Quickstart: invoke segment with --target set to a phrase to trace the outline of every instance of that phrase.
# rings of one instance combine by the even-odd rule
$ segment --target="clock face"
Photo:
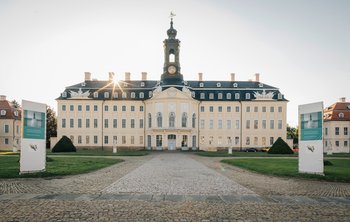
[[[176,71],[176,67],[174,66],[170,66],[168,67],[168,71],[170,74],[174,74]]]

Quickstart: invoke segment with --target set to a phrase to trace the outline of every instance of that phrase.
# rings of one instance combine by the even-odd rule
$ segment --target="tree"
[[[287,126],[287,139],[293,139],[293,144],[297,144],[298,142],[298,127],[292,127],[288,125]]]
[[[15,100],[12,100],[11,102],[14,108],[20,108],[20,104]]]
[[[50,138],[52,137],[56,137],[57,135],[57,120],[55,112],[52,108],[48,106],[47,108],[46,121],[46,147],[49,148],[50,148]]]

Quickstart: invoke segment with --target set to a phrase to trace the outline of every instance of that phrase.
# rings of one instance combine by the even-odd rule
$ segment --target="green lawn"
[[[75,157],[52,157],[48,158],[52,161],[48,161],[46,167],[46,172],[30,174],[19,175],[19,156],[0,156],[0,178],[10,178],[33,177],[44,177],[61,176],[77,174],[85,173],[89,172],[109,166],[124,161],[119,159],[101,158]]]
[[[149,151],[144,150],[138,151],[119,151],[116,153],[111,152],[113,151],[92,150],[77,150],[77,152],[62,152],[52,153],[51,151],[47,151],[47,154],[50,155],[69,155],[88,156],[142,156],[147,155],[151,152]]]
[[[277,176],[281,176],[303,178],[311,178],[329,181],[346,182],[350,182],[350,160],[336,159],[328,160],[334,165],[330,166],[325,166],[325,176],[312,175],[306,174],[298,174],[298,159],[286,159],[274,158],[252,159],[245,158],[243,159],[230,159],[222,160],[221,162],[229,164],[243,168],[260,173],[272,175]]]
[[[233,152],[232,154],[228,154],[228,152],[219,151],[217,152],[209,152],[203,151],[205,152],[198,152],[197,155],[209,157],[296,157],[299,155],[297,154],[269,154],[265,152]]]

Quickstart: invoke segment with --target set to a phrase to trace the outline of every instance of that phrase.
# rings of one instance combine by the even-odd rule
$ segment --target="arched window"
[[[185,127],[183,128],[187,127],[187,113],[185,112],[183,113],[182,114],[182,127]]]
[[[158,128],[162,128],[162,116],[161,112],[158,112],[157,115],[157,126]]]
[[[171,112],[169,116],[169,128],[174,128],[175,126],[175,113],[173,112]]]
[[[169,62],[175,62],[175,55],[173,54],[169,54]]]
[[[240,98],[240,94],[239,93],[235,93],[235,99],[239,99]]]
[[[197,114],[193,113],[192,118],[192,128],[195,128],[196,122],[196,115]]]
[[[151,128],[152,126],[152,117],[150,113],[148,115],[148,128]]]
[[[226,95],[226,99],[231,99],[231,93],[227,93]]]
[[[223,99],[223,94],[222,93],[218,93],[218,99]]]
[[[246,99],[250,99],[250,93],[246,93],[245,95]]]

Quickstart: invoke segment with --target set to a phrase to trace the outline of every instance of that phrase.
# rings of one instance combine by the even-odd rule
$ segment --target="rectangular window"
[[[70,139],[72,142],[73,144],[74,142],[74,135],[73,137],[71,134]]]
[[[82,105],[78,105],[78,111],[82,111]]]
[[[270,120],[270,129],[274,129],[274,120]]]
[[[270,112],[274,112],[274,107],[272,105],[270,108]]]
[[[122,111],[126,111],[126,106],[122,106]]]
[[[239,145],[239,137],[236,136],[235,139],[235,145]]]
[[[209,99],[214,99],[214,93],[209,93]]]
[[[6,145],[9,144],[9,139],[7,138],[6,137],[4,142]]]
[[[139,122],[139,128],[144,128],[144,123],[143,119],[140,119]]]
[[[200,107],[201,112],[204,112],[205,111],[205,107],[203,106]]]
[[[254,137],[254,146],[257,146],[258,144],[258,137]]]
[[[348,145],[348,141],[346,139],[344,142],[344,147],[347,147]]]
[[[131,106],[131,112],[134,112],[135,110],[135,106]]]
[[[96,119],[94,119],[94,128],[97,128],[98,126],[98,120]]]
[[[278,129],[282,129],[282,120],[278,120]]]
[[[231,129],[231,120],[227,120],[227,129]]]
[[[139,144],[143,144],[143,139],[144,141],[143,137],[144,136],[139,136]]]
[[[250,145],[250,137],[246,137],[246,145]]]
[[[82,136],[79,135],[78,138],[78,144],[81,144],[82,142]]]
[[[162,147],[162,135],[156,135],[156,146],[158,147]]]
[[[250,129],[250,120],[246,120],[246,129]]]
[[[144,110],[144,106],[140,106],[140,112],[143,112]]]
[[[70,128],[74,128],[74,119],[70,119]]]
[[[78,119],[78,128],[82,128],[82,119]]]
[[[274,137],[270,137],[270,145],[273,145],[274,141]]]
[[[258,120],[254,120],[254,129],[258,129]]]
[[[94,136],[94,144],[97,144],[98,142],[98,136]]]
[[[135,119],[131,119],[131,128],[135,128]]]
[[[210,112],[213,112],[214,111],[213,106],[210,106],[209,109]]]
[[[109,108],[108,105],[105,105],[104,108],[105,111],[108,111]]]
[[[89,144],[90,142],[90,137],[88,136],[86,136],[86,144]]]
[[[98,106],[96,105],[94,105],[94,111],[98,111]]]
[[[222,129],[222,120],[218,120],[218,129]]]
[[[258,107],[256,105],[254,108],[254,112],[258,112]]]
[[[62,105],[62,111],[66,111],[66,105]]]
[[[222,106],[219,106],[218,108],[218,112],[222,112]]]
[[[227,106],[227,112],[231,112],[231,106]]]
[[[236,129],[239,129],[240,127],[240,120],[236,120]]]
[[[205,125],[205,120],[200,120],[200,128],[203,129],[204,129]]]
[[[235,109],[236,112],[240,112],[240,107],[238,106],[236,106]]]
[[[282,107],[280,105],[278,108],[278,112],[282,113],[280,112],[282,112]]]
[[[263,106],[262,108],[262,112],[266,112],[266,106]]]
[[[66,119],[62,119],[62,128],[66,128]]]
[[[74,105],[70,105],[70,111],[74,111]]]
[[[151,148],[152,143],[152,139],[151,135],[147,135],[147,146],[150,150]]]
[[[126,136],[122,136],[122,144],[126,144]]]
[[[266,137],[262,137],[262,146],[266,146]]]
[[[339,147],[339,141],[335,141],[336,146]]]
[[[116,112],[117,110],[117,105],[114,105],[113,107],[113,111]]]
[[[325,128],[325,135],[328,135],[328,128]]]
[[[117,128],[117,119],[113,119],[113,128]]]
[[[212,129],[213,129],[213,122],[214,122],[211,118],[209,128]]]
[[[19,125],[16,125],[16,134],[19,134]]]
[[[339,135],[339,127],[335,127],[335,135]]]
[[[126,128],[126,119],[122,119],[122,128]]]
[[[108,144],[108,136],[104,136],[104,144]]]
[[[344,135],[348,135],[348,127],[344,127]]]
[[[266,129],[266,120],[262,120],[262,129]]]
[[[205,99],[205,94],[204,93],[200,93],[200,99]]]
[[[246,112],[250,112],[250,106],[247,106],[246,108]]]
[[[104,128],[108,128],[108,119],[104,119]]]
[[[90,128],[90,119],[86,119],[86,128]]]
[[[112,140],[113,144],[113,145],[117,145],[117,136],[113,136],[113,142]]]
[[[134,144],[135,143],[135,139],[134,136],[131,136],[131,144]]]
[[[90,111],[90,105],[86,105],[86,111]]]

